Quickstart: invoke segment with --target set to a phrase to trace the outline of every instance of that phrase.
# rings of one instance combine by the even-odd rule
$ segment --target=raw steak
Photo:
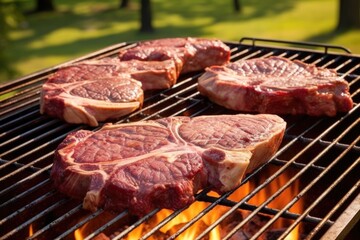
[[[138,215],[143,215],[156,208],[179,209],[193,202],[195,193],[201,189],[208,186],[220,193],[233,189],[240,183],[244,174],[252,171],[257,167],[269,160],[277,150],[282,140],[286,124],[282,118],[271,114],[248,115],[225,115],[201,116],[193,118],[185,117],[171,117],[155,120],[114,125],[108,124],[96,132],[82,130],[69,134],[56,150],[53,168],[50,174],[55,186],[62,192],[73,197],[83,199],[83,207],[94,211],[99,207],[119,211],[127,209],[132,213]]]
[[[141,81],[143,90],[158,89],[164,89],[169,88],[176,83],[179,73],[176,68],[175,62],[171,59],[166,61],[147,61],[147,62],[135,60],[122,62],[117,58],[106,58],[99,60],[88,60],[68,65],[61,68],[51,76],[50,76],[47,83],[66,83],[92,79],[109,78],[126,75],[140,81]]]
[[[69,123],[83,123],[92,126],[97,126],[99,121],[113,120],[130,113],[141,107],[143,102],[143,91],[139,81],[126,77],[111,77],[113,78],[91,79],[74,82],[54,83],[47,82],[42,87],[40,102],[40,112],[62,119]]]
[[[313,116],[320,116],[322,115],[333,116],[340,112],[347,112],[352,108],[353,103],[349,93],[348,83],[340,77],[338,77],[336,71],[331,69],[321,68],[297,60],[293,61],[280,57],[271,57],[246,60],[242,60],[222,66],[214,66],[207,68],[205,73],[198,80],[198,89],[200,93],[206,96],[214,102],[227,108],[240,111],[265,113],[286,114],[307,114]]]
[[[146,61],[161,61],[169,59],[174,59],[177,64],[177,66],[181,73],[185,73],[203,70],[207,67],[214,65],[221,65],[229,62],[230,58],[230,51],[229,47],[219,40],[202,39],[194,38],[166,38],[163,39],[141,42],[134,47],[129,49],[120,51],[120,59],[123,61],[134,59]]]

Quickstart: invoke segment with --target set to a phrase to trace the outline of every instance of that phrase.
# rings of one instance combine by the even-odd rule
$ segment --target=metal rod
[[[59,240],[63,239],[67,236],[72,233],[76,230],[83,226],[83,225],[101,214],[103,211],[104,210],[100,209],[95,212],[89,215],[82,220],[80,221],[75,225],[68,229],[59,236],[58,236],[53,240]]]
[[[201,239],[213,229],[217,225],[232,213],[244,203],[264,187],[271,181],[279,176],[283,172],[284,172],[286,168],[308,149],[317,141],[321,139],[321,137],[325,136],[330,130],[340,123],[340,120],[338,120],[330,127],[319,135],[312,143],[308,145],[302,150],[298,153],[281,168],[274,174],[267,179],[264,183],[260,185],[252,191],[252,194],[250,194],[245,197],[227,212],[223,214],[220,218],[211,225],[196,238]],[[262,209],[266,205],[274,199],[268,199],[262,204],[246,218],[240,223],[228,234],[228,238],[237,232],[245,223]],[[300,134],[298,138],[302,137],[304,135],[313,128],[323,120],[319,120],[318,122],[309,128],[308,128],[301,134]],[[288,147],[298,139],[296,137],[283,148]],[[274,156],[275,157],[279,156],[280,151]],[[348,114],[343,117],[346,118],[351,115]],[[275,198],[274,194],[272,198]]]
[[[4,85],[0,85],[0,92],[8,92],[25,89],[12,97],[1,101],[8,107],[0,119],[4,124],[0,126],[0,129],[7,129],[14,126],[14,130],[10,130],[5,133],[0,133],[0,137],[12,136],[11,134],[33,126],[33,122],[28,124],[22,122],[28,119],[47,120],[46,117],[40,115],[38,111],[38,104],[37,99],[26,101],[26,100],[36,96],[31,94],[39,87],[42,81],[46,80],[47,75],[59,68],[61,65],[55,67],[26,77]],[[350,86],[354,85],[360,78],[355,72],[360,66],[354,62],[358,59],[351,58],[344,61],[343,56],[335,56],[317,54],[313,52],[301,51],[290,51],[286,49],[257,48],[253,49],[239,45],[231,49],[232,53],[231,59],[241,58],[246,59],[256,57],[266,57],[274,55],[285,56],[290,59],[300,58],[302,53],[307,53],[302,59],[315,64],[325,66],[336,65],[336,69],[340,70],[352,64],[356,64],[344,73],[344,77],[353,78],[350,82]],[[192,101],[185,108],[177,109],[171,115],[177,115],[204,102],[196,98],[199,94],[193,93],[185,97],[179,97],[179,92],[186,94],[190,91],[194,90],[196,86],[196,79],[201,74],[197,74],[174,85],[172,89],[162,91],[145,99],[148,102],[154,99],[161,98],[160,102],[156,102],[141,110],[132,114],[132,116],[139,116],[143,119],[147,119],[155,116],[160,113],[165,113],[179,105],[173,104],[169,107],[161,108],[161,110],[145,114],[145,111],[155,109],[159,106],[173,100],[183,103],[187,101]],[[53,154],[53,151],[49,151],[40,158],[31,163],[23,165],[17,162],[30,156],[34,153],[42,151],[63,138],[68,134],[63,134],[50,141],[50,144],[43,144],[34,148],[30,151],[6,162],[3,163],[7,165],[13,164],[20,168],[3,179],[15,176],[23,170],[30,168],[32,164],[40,162]],[[284,165],[283,171],[292,165],[299,169],[306,168],[306,164],[296,162],[296,156],[291,159],[289,163],[278,158],[283,152],[298,141],[310,144],[314,144],[312,139],[305,137],[306,132],[311,130],[306,130],[298,136],[284,136],[291,140],[283,147],[279,151],[270,162],[279,165]],[[247,208],[254,209],[256,206],[251,205],[244,201],[239,205],[239,203],[232,202],[226,199],[232,192],[222,196],[216,200],[193,220],[186,225],[191,226],[200,218],[218,204],[224,205],[229,204],[233,207]],[[117,53],[119,48],[126,47],[128,43],[122,43],[78,59],[64,64],[90,58],[102,57]],[[42,174],[47,174],[52,165],[48,165],[42,169],[19,181],[0,192],[2,194],[14,189]],[[90,238],[107,228],[127,214],[127,212],[123,212],[88,236]],[[331,145],[342,150],[347,149],[347,145],[339,142],[334,143],[317,138],[316,142],[322,146],[327,146]],[[35,233],[32,238],[39,236],[46,231],[51,231],[51,228],[64,220],[60,217]],[[46,185],[48,181],[43,181],[18,196],[13,200],[6,201],[3,206],[24,197],[36,188]],[[154,212],[139,220],[139,222],[125,231],[125,235],[122,234],[116,237],[118,239],[124,236],[156,213],[159,210],[154,210]],[[264,207],[257,211],[276,215],[280,215],[281,210]],[[283,210],[282,216],[294,219],[295,218],[299,219],[299,215]],[[198,115],[210,109],[213,105],[209,103],[204,107],[191,115]],[[256,188],[254,192],[249,194],[245,199],[249,199],[253,196],[271,181],[265,181],[261,188]],[[303,217],[302,221],[319,222],[319,219],[306,215],[300,215]],[[183,210],[175,211],[175,212],[165,220],[163,220],[158,229]],[[34,145],[39,145],[39,142],[31,140],[23,143],[23,147],[30,147]],[[244,179],[244,183],[246,182],[264,167],[261,167]],[[322,119],[320,120],[315,120],[310,129],[314,128],[326,120]],[[344,121],[348,115],[353,114],[358,107],[355,102],[355,108],[348,114],[338,121]],[[29,136],[36,132],[30,128],[30,131],[22,133],[21,136]],[[320,171],[326,171],[324,167],[312,165],[311,169],[316,169]],[[320,219],[321,224],[328,225],[332,221],[323,219]],[[11,142],[11,140],[1,141],[0,145],[4,147]],[[22,149],[21,147],[14,150],[8,150],[6,154],[12,154]],[[72,233],[69,229],[59,237],[65,237]],[[359,94],[360,88],[352,92],[352,98]],[[65,214],[69,218],[69,213],[74,214],[74,211],[78,211],[82,207],[78,205],[77,210],[71,211]],[[297,127],[295,122],[293,125],[287,127],[287,133],[293,127]],[[36,139],[40,141],[45,137],[50,136],[46,134]],[[353,146],[351,150],[359,151],[359,146]],[[152,232],[145,235],[144,239],[154,233],[154,229],[150,231]],[[176,236],[187,229],[185,228],[175,234]],[[25,101],[17,105],[15,100]],[[20,140],[20,136],[16,136],[12,139]],[[301,151],[299,156],[302,156],[305,151]],[[276,172],[277,177],[283,172]],[[325,54],[329,48],[325,46]],[[336,121],[330,128],[337,124]],[[33,219],[26,222],[34,221],[37,219]],[[75,225],[71,230],[76,230]],[[192,85],[186,88],[186,84]],[[22,127],[16,127],[20,123]],[[77,129],[83,129],[82,125]],[[53,132],[54,135],[59,132]],[[211,226],[207,229],[212,229]]]
[[[67,202],[66,201],[65,199],[62,199],[60,200],[48,208],[43,211],[39,214],[29,219],[23,223],[17,226],[16,228],[4,235],[4,239],[10,237],[22,229],[27,227],[33,222],[52,211],[56,208],[57,208],[63,204]]]
[[[19,111],[20,109],[24,107],[35,106],[39,104],[39,100],[37,99],[31,99],[26,102],[22,102],[17,104],[11,108],[3,109],[4,110],[0,113],[3,114],[7,114],[7,113]]]
[[[250,214],[240,223],[229,232],[225,239],[229,239],[233,235],[248,221],[259,212],[260,209],[264,207],[278,196],[289,186],[302,175],[305,171],[311,167],[311,165],[320,159],[320,156],[324,155],[327,151],[333,145],[329,145],[328,148],[324,149],[318,156],[313,159],[291,179],[288,181],[276,192],[260,205],[258,209],[254,211]],[[308,145],[302,150],[293,157],[289,162],[293,162],[308,149],[314,145],[321,137],[325,135],[341,121],[337,121],[331,127],[326,130],[316,138],[315,138],[313,142]],[[268,225],[274,222],[277,218],[281,216],[281,215],[284,210],[282,210],[274,217],[270,220]],[[346,133],[350,131],[350,128],[348,128],[335,140],[336,142],[346,134]],[[298,197],[296,197],[287,205],[289,205],[286,210],[290,208],[297,200],[298,202]],[[286,164],[285,166],[276,172],[282,172],[281,169],[285,169]],[[255,237],[259,235],[260,231],[254,235]],[[310,183],[311,186],[316,183]],[[352,124],[355,125],[357,124]]]
[[[9,200],[5,202],[3,202],[0,206],[0,208],[4,208],[8,205],[19,200],[19,199],[23,198],[27,195],[31,194],[36,190],[40,188],[45,186],[50,183],[50,179],[47,179],[33,186],[29,189],[13,197]]]
[[[276,215],[265,225],[260,229],[258,233],[253,236],[254,239],[260,235],[259,233],[265,231],[265,228],[268,228],[274,221],[274,219],[280,216],[281,212],[289,209],[307,192],[317,183],[320,181],[325,174],[329,173],[332,168],[339,162],[345,154],[349,152],[351,148],[357,141],[354,141],[352,145],[345,151],[333,161],[332,160],[331,164],[314,179],[290,202]],[[333,184],[324,191],[306,210],[302,212],[298,219],[295,220],[293,224],[289,227],[284,232],[278,239],[283,239],[299,224],[301,220],[305,218],[310,211],[331,191],[334,187],[338,185],[341,180],[356,166],[356,163],[360,162],[360,157],[358,161],[353,163],[351,167],[347,168],[345,172],[335,180]],[[330,149],[324,149],[313,161],[316,161]],[[339,136],[335,141],[337,142],[343,136]],[[297,175],[301,176],[302,172],[300,171]],[[344,132],[342,135],[346,134]],[[312,163],[310,161],[309,165]],[[330,144],[329,147],[330,148]]]
[[[55,191],[51,191],[41,196],[35,200],[33,201],[29,204],[19,209],[15,212],[4,218],[0,220],[0,226],[7,222],[8,221],[12,219],[18,215],[20,215],[26,210],[27,210],[40,203],[51,196],[55,194]]]
[[[50,126],[54,125],[60,121],[56,119],[53,119],[53,120],[46,122],[41,125],[39,125],[25,132],[19,134],[8,140],[1,143],[0,142],[0,147],[3,147],[12,142],[21,139],[26,139],[26,137],[32,135],[36,132]],[[11,129],[7,132],[5,132],[5,134],[9,134],[12,132],[13,132],[19,128],[21,127],[19,125],[17,128]],[[39,136],[39,138],[42,138],[44,136]],[[2,154],[6,155],[6,152]]]
[[[149,219],[161,210],[159,209],[155,209],[143,217],[127,228],[122,232],[118,235],[111,240],[117,240],[121,239],[136,228]]]
[[[5,123],[0,126],[0,130],[6,129],[7,131],[11,125],[15,126],[13,125],[17,126],[21,123],[18,122],[22,122],[23,119],[33,119],[30,121],[35,121],[38,119],[34,119],[37,114],[38,114],[39,110],[37,109],[34,110],[28,113],[24,114],[22,114],[22,116],[18,118],[15,118],[12,116],[7,116],[8,119],[13,118],[14,118],[14,119],[6,121],[6,123]],[[1,134],[0,132],[0,137],[2,137],[6,134],[2,132]],[[7,119],[1,119],[0,117],[0,121],[4,121]]]
[[[101,227],[97,229],[92,233],[87,236],[84,240],[90,240],[94,238],[94,237],[102,232],[107,228],[119,220],[123,218],[128,215],[127,211],[124,211],[118,215],[114,218],[109,221],[104,225]]]
[[[19,109],[12,111],[9,114],[9,111],[5,112],[7,113],[6,116],[4,116],[0,117],[0,122],[5,122],[5,124],[0,126],[0,130],[1,129],[5,126],[3,125],[9,124],[9,121],[15,120],[16,122],[17,115],[25,116],[23,115],[26,114],[26,111],[34,111],[30,109],[34,109],[35,110],[34,113],[39,113],[38,104],[37,102],[29,105],[27,105],[25,109]],[[1,112],[0,114],[2,114]]]
[[[275,215],[281,210],[272,208],[266,207],[265,207],[259,211],[262,213],[270,215]],[[289,212],[291,211],[284,211],[282,215],[282,217],[290,219],[297,219],[300,215],[300,214]],[[233,206],[238,203],[227,199],[223,199],[217,204],[220,205],[229,207],[233,207]],[[256,209],[258,207],[257,206],[250,204],[245,202],[245,203],[238,207],[242,210],[247,210],[251,211]],[[306,216],[303,220],[306,222],[313,223],[318,223],[322,221],[322,219],[317,217],[310,216]],[[207,196],[203,198],[205,199],[201,199],[201,201],[208,202],[213,202],[217,200],[219,198],[208,196]],[[326,221],[325,223],[329,225],[330,225],[334,222],[331,221]]]
[[[37,87],[30,87],[25,89],[20,92],[15,93],[11,98],[0,101],[0,109],[4,108],[13,104],[17,105],[20,101],[26,101],[24,100],[31,98],[38,98],[40,93],[39,86],[35,86]]]
[[[77,213],[81,210],[82,210],[82,205],[80,204],[69,211],[60,217],[53,221],[49,223],[49,224],[42,228],[38,230],[31,236],[29,236],[28,240],[33,239],[37,239],[37,237],[49,230],[53,227],[60,223],[60,222],[65,220]]]
[[[10,191],[10,190],[15,188],[25,183],[30,180],[31,180],[40,175],[43,174],[49,170],[52,166],[52,163],[51,165],[44,167],[38,171],[26,177],[21,179],[15,183],[14,183],[6,188],[0,191],[0,196]]]
[[[40,162],[44,160],[54,154],[51,152],[47,154],[27,164],[21,164],[22,166],[6,175],[4,177],[0,178],[0,181],[3,181],[9,178],[14,176],[22,171],[26,169],[39,170],[41,169],[33,167],[33,165]]]
[[[293,159],[293,161],[289,161],[279,170],[274,174],[267,179],[264,183],[260,185],[251,192],[235,205],[227,212],[223,214],[220,218],[215,221],[195,239],[199,240],[206,236],[212,229],[236,210],[242,205],[245,203],[264,187],[271,181],[276,178],[296,159]],[[295,143],[300,136],[304,135],[312,129],[321,123],[321,119],[315,123],[309,128],[308,128],[298,137],[293,139],[287,143],[287,144],[277,151],[273,157],[274,158],[278,157],[278,156]],[[255,171],[242,181],[242,184],[246,183],[249,178],[254,175],[261,170],[261,167],[255,170]],[[224,194],[220,197],[218,201],[220,202],[221,200],[226,198],[234,192],[235,190],[229,192]],[[211,204],[211,205],[207,207],[215,207]]]
[[[189,207],[187,206],[184,207],[175,211],[164,219],[148,232],[139,239],[144,240],[148,238],[155,233],[164,226],[172,220],[182,212]],[[195,199],[198,200],[201,196],[206,195],[209,191],[209,189],[205,189],[195,196]]]
[[[29,155],[54,143],[59,142],[65,138],[70,132],[75,131],[82,128],[78,127],[68,132],[67,132],[43,144],[42,144],[35,148],[29,151],[24,154],[17,157],[0,166],[0,169],[2,169],[11,164]],[[31,144],[35,142],[35,140],[37,140],[41,139],[41,137],[37,137],[20,145],[16,147],[16,149],[26,146],[27,144]],[[66,126],[62,125],[61,126],[43,134],[40,136],[46,136],[50,134],[48,133],[56,132],[57,130],[61,130],[65,128],[65,127]],[[13,151],[15,150],[13,149],[5,153],[8,154]]]
[[[325,44],[313,42],[290,41],[284,40],[270,39],[264,38],[260,38],[242,37],[239,42],[242,43],[245,41],[252,41],[252,45],[253,47],[257,45],[254,44],[259,41],[261,42],[278,43],[285,44],[289,44],[303,46],[316,47],[320,47],[324,48],[324,53],[326,54],[328,53],[328,49],[337,49],[347,52],[345,53],[350,53],[352,52],[348,49],[344,47],[335,45]]]
[[[332,227],[323,235],[321,239],[323,240],[330,239],[334,239],[334,237],[337,239],[346,239],[346,236],[349,232],[359,220],[360,218],[360,194],[358,194],[356,198],[354,200],[342,214]],[[358,186],[359,184],[360,182],[358,182]]]

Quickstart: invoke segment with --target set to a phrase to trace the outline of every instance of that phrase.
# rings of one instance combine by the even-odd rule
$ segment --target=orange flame
[[[176,232],[185,224],[198,215],[199,212],[203,211],[209,204],[204,202],[194,202],[189,208],[182,212],[159,230],[167,238]],[[205,215],[182,233],[181,233],[177,239],[193,239],[221,216],[224,212],[228,211],[228,207],[222,206],[216,206],[215,208]],[[249,200],[249,203],[255,205],[260,205],[276,192],[280,188],[286,184],[293,175],[292,173],[287,175],[282,175],[271,182],[263,189],[258,192],[254,197]],[[147,222],[139,226],[127,236],[127,239],[138,239],[147,232],[147,229],[151,229],[172,213],[172,211],[165,209],[163,209]],[[299,192],[299,182],[296,181],[282,192],[282,193],[267,205],[268,208],[281,209],[289,203]],[[229,197],[230,200],[237,201],[241,200],[249,193],[265,181],[268,174],[265,174],[254,182],[249,182],[243,185],[232,194]],[[279,229],[287,227],[291,225],[291,220],[283,218],[279,218],[272,226],[273,229]],[[212,230],[207,237],[208,240],[221,239],[221,226],[218,226]],[[293,229],[286,239],[298,239],[299,235],[299,225],[294,229]],[[302,204],[299,202],[289,209],[290,211],[298,213],[302,212]],[[218,196],[215,192],[210,192],[209,195]]]
[[[86,229],[86,228],[88,224],[87,222],[86,224],[85,224],[80,228],[76,230],[75,229],[74,236],[75,240],[83,240],[84,238],[83,234],[85,229]]]
[[[196,201],[165,225],[156,233],[148,239],[167,238],[174,234],[201,212],[209,205],[209,203]],[[230,208],[218,205],[210,211],[179,235],[177,239],[194,239],[209,226],[223,215]],[[291,174],[282,175],[272,181],[249,200],[248,203],[259,206],[289,181],[293,174]],[[126,239],[138,239],[159,224],[164,219],[174,212],[167,209],[162,209],[145,223],[138,226],[129,233]],[[287,188],[278,196],[274,200],[267,204],[267,207],[275,209],[282,209],[299,193],[299,183],[297,180]],[[264,182],[269,174],[263,174],[263,175],[244,184],[228,197],[228,199],[237,202],[244,198],[247,194],[251,192],[262,183]],[[210,240],[220,239],[224,233],[224,226],[220,224],[210,231],[206,238]],[[86,235],[86,231],[91,231],[86,228],[92,228],[93,223],[89,224],[88,223],[83,226],[74,232],[74,236],[76,240],[82,240]],[[273,229],[280,229],[285,228],[291,225],[291,220],[283,218],[278,218],[271,227]],[[285,239],[299,239],[300,231],[298,224]],[[300,200],[288,210],[292,212],[299,213],[304,209]],[[246,217],[248,212],[240,210],[241,219]],[[216,192],[211,192],[207,195],[217,197],[219,196]],[[97,225],[101,219],[97,219]],[[31,225],[29,231],[33,231]],[[234,223],[230,223],[229,227]]]
[[[179,214],[179,215],[174,218],[167,224],[161,228],[158,234],[163,235],[168,237],[177,232],[183,225],[187,223],[197,215],[201,210],[205,208],[210,204],[203,202],[194,202],[190,207]],[[126,239],[136,239],[140,238],[143,234],[147,232],[146,230],[154,227],[173,212],[173,211],[166,209],[162,209],[151,219],[145,224],[141,224],[128,235]],[[215,214],[210,214],[206,217],[203,217],[200,221],[196,221],[193,225],[188,228],[182,233],[180,234],[179,239],[194,239],[198,234],[206,229],[219,215]],[[209,235],[209,239],[220,239],[219,229],[214,229]],[[156,239],[154,237],[149,239]]]
[[[31,223],[29,226],[29,237],[30,237],[34,234],[33,229],[33,227]]]

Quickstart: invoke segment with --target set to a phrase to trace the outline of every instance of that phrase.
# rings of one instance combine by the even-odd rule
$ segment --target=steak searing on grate
[[[333,116],[340,112],[347,112],[352,108],[353,103],[349,93],[349,87],[347,82],[338,76],[335,70],[317,67],[315,65],[307,64],[297,60],[293,61],[280,57],[269,57],[271,58],[243,60],[237,62],[229,63],[223,66],[214,66],[207,68],[205,73],[198,80],[198,88],[200,93],[206,96],[214,102],[227,108],[240,111],[281,114],[307,114],[313,116],[320,116],[322,115]]]
[[[185,73],[203,70],[207,67],[214,65],[221,65],[229,62],[230,58],[230,48],[220,40],[202,39],[188,37],[190,38],[168,38],[142,42],[138,43],[136,47],[125,50],[121,50],[119,56],[122,61],[125,61],[134,59],[146,61],[161,61],[169,59],[175,60],[178,68],[181,73]]]
[[[135,60],[122,62],[117,58],[107,58],[99,60],[89,60],[71,64],[63,67],[49,77],[47,83],[68,83],[92,79],[93,80],[98,80],[104,78],[120,77],[125,76],[130,77],[142,82],[142,87],[144,90],[169,88],[176,83],[179,73],[176,68],[175,62],[171,59],[164,61],[141,61]]]
[[[92,126],[97,126],[99,121],[113,120],[130,113],[141,107],[143,102],[143,92],[140,82],[128,77],[114,77],[112,78],[106,78],[95,80],[90,79],[76,82],[64,83],[60,84],[54,83],[45,83],[42,87],[40,102],[40,112],[64,120],[69,123],[83,123]]]
[[[41,91],[40,112],[55,117],[62,119],[70,123],[82,123],[97,127],[99,121],[115,120],[120,117],[136,110],[142,105],[143,95],[138,89],[138,85],[133,82],[121,88],[122,83],[117,81],[134,79],[141,82],[143,90],[165,89],[174,86],[179,76],[180,72],[184,72],[201,70],[208,66],[215,64],[219,65],[229,61],[230,55],[229,47],[218,40],[211,40],[187,38],[175,38],[150,41],[141,43],[136,47],[125,52],[122,61],[118,58],[107,58],[99,60],[89,60],[71,64],[62,67],[49,77],[47,81],[43,86]]]
[[[158,62],[152,61],[146,62],[135,60],[123,62],[115,58],[106,58],[99,60],[89,60],[71,64],[63,67],[53,74],[42,87],[40,102],[40,112],[62,119],[69,123],[84,124],[92,126],[97,126],[99,122],[113,120],[130,113],[141,107],[143,103],[143,89],[169,88],[175,83],[179,74],[176,70],[175,62],[172,60]]]
[[[94,211],[99,207],[119,211],[127,209],[132,213],[138,215],[143,215],[156,208],[178,209],[184,207],[194,201],[194,194],[202,188],[209,187],[220,193],[233,189],[239,184],[244,174],[252,171],[257,167],[269,160],[277,150],[282,140],[286,124],[283,119],[275,115],[266,114],[252,115],[240,115],[231,115],[200,116],[195,118],[181,117],[170,117],[156,120],[114,125],[108,124],[96,132],[82,130],[69,134],[56,150],[51,176],[55,186],[62,192],[73,197],[83,199],[83,207]]]
[[[92,126],[97,126],[99,122],[113,120],[130,113],[141,107],[143,103],[143,89],[169,88],[176,82],[178,75],[174,61],[170,60],[158,62],[146,62],[135,60],[123,62],[115,58],[107,58],[99,60],[90,60],[72,64],[63,67],[49,77],[48,81],[42,86],[40,105],[40,112],[62,119],[69,123],[74,123],[78,124],[83,123]]]

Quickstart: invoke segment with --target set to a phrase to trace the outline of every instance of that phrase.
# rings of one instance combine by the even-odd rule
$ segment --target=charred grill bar
[[[280,42],[261,39],[242,39],[240,43],[227,42],[232,50],[232,61],[259,57],[282,56],[293,60],[297,59],[323,67],[334,68],[349,82],[351,96],[355,104],[354,108],[348,113],[331,118],[326,117],[320,118],[301,116],[283,116],[288,124],[283,143],[278,152],[270,162],[246,177],[241,185],[235,190],[220,196],[215,196],[206,189],[196,195],[196,203],[207,203],[193,217],[165,237],[173,239],[185,232],[207,216],[217,215],[194,236],[198,239],[208,237],[211,231],[231,219],[231,228],[220,236],[230,239],[256,221],[259,216],[261,224],[249,238],[269,236],[268,232],[281,220],[285,220],[286,224],[272,234],[283,239],[296,228],[300,227],[299,238],[344,238],[353,235],[360,216],[359,202],[360,140],[359,108],[360,88],[360,56],[344,53],[345,49],[332,46],[306,43]],[[60,66],[52,68],[27,76],[0,86],[0,180],[0,215],[0,239],[74,239],[76,230],[82,228],[82,238],[90,239],[103,234],[118,240],[132,233],[141,225],[150,221],[161,210],[155,210],[139,220],[125,212],[115,214],[100,210],[93,213],[83,210],[80,201],[70,199],[57,192],[53,187],[49,177],[54,151],[68,133],[81,129],[94,129],[83,125],[72,125],[39,114],[39,95],[41,86],[49,75]],[[191,116],[234,113],[210,102],[197,92],[197,79],[201,73],[183,75],[174,87],[167,90],[146,92],[144,106],[141,110],[122,118],[119,122],[137,121],[162,117],[180,115]],[[159,231],[187,209],[181,209],[161,218],[155,226],[148,227],[139,237],[144,240],[158,237]],[[121,43],[88,55],[73,61],[111,56],[116,55],[121,48],[128,48],[134,45],[127,43]],[[313,46],[322,50],[311,50],[299,48],[257,45],[259,41],[274,44],[296,44],[303,47]],[[286,201],[277,206],[272,203],[286,197]],[[340,50],[342,53],[329,53],[333,50]],[[242,213],[241,217],[236,217],[240,209]],[[221,214],[215,215],[222,206]]]

